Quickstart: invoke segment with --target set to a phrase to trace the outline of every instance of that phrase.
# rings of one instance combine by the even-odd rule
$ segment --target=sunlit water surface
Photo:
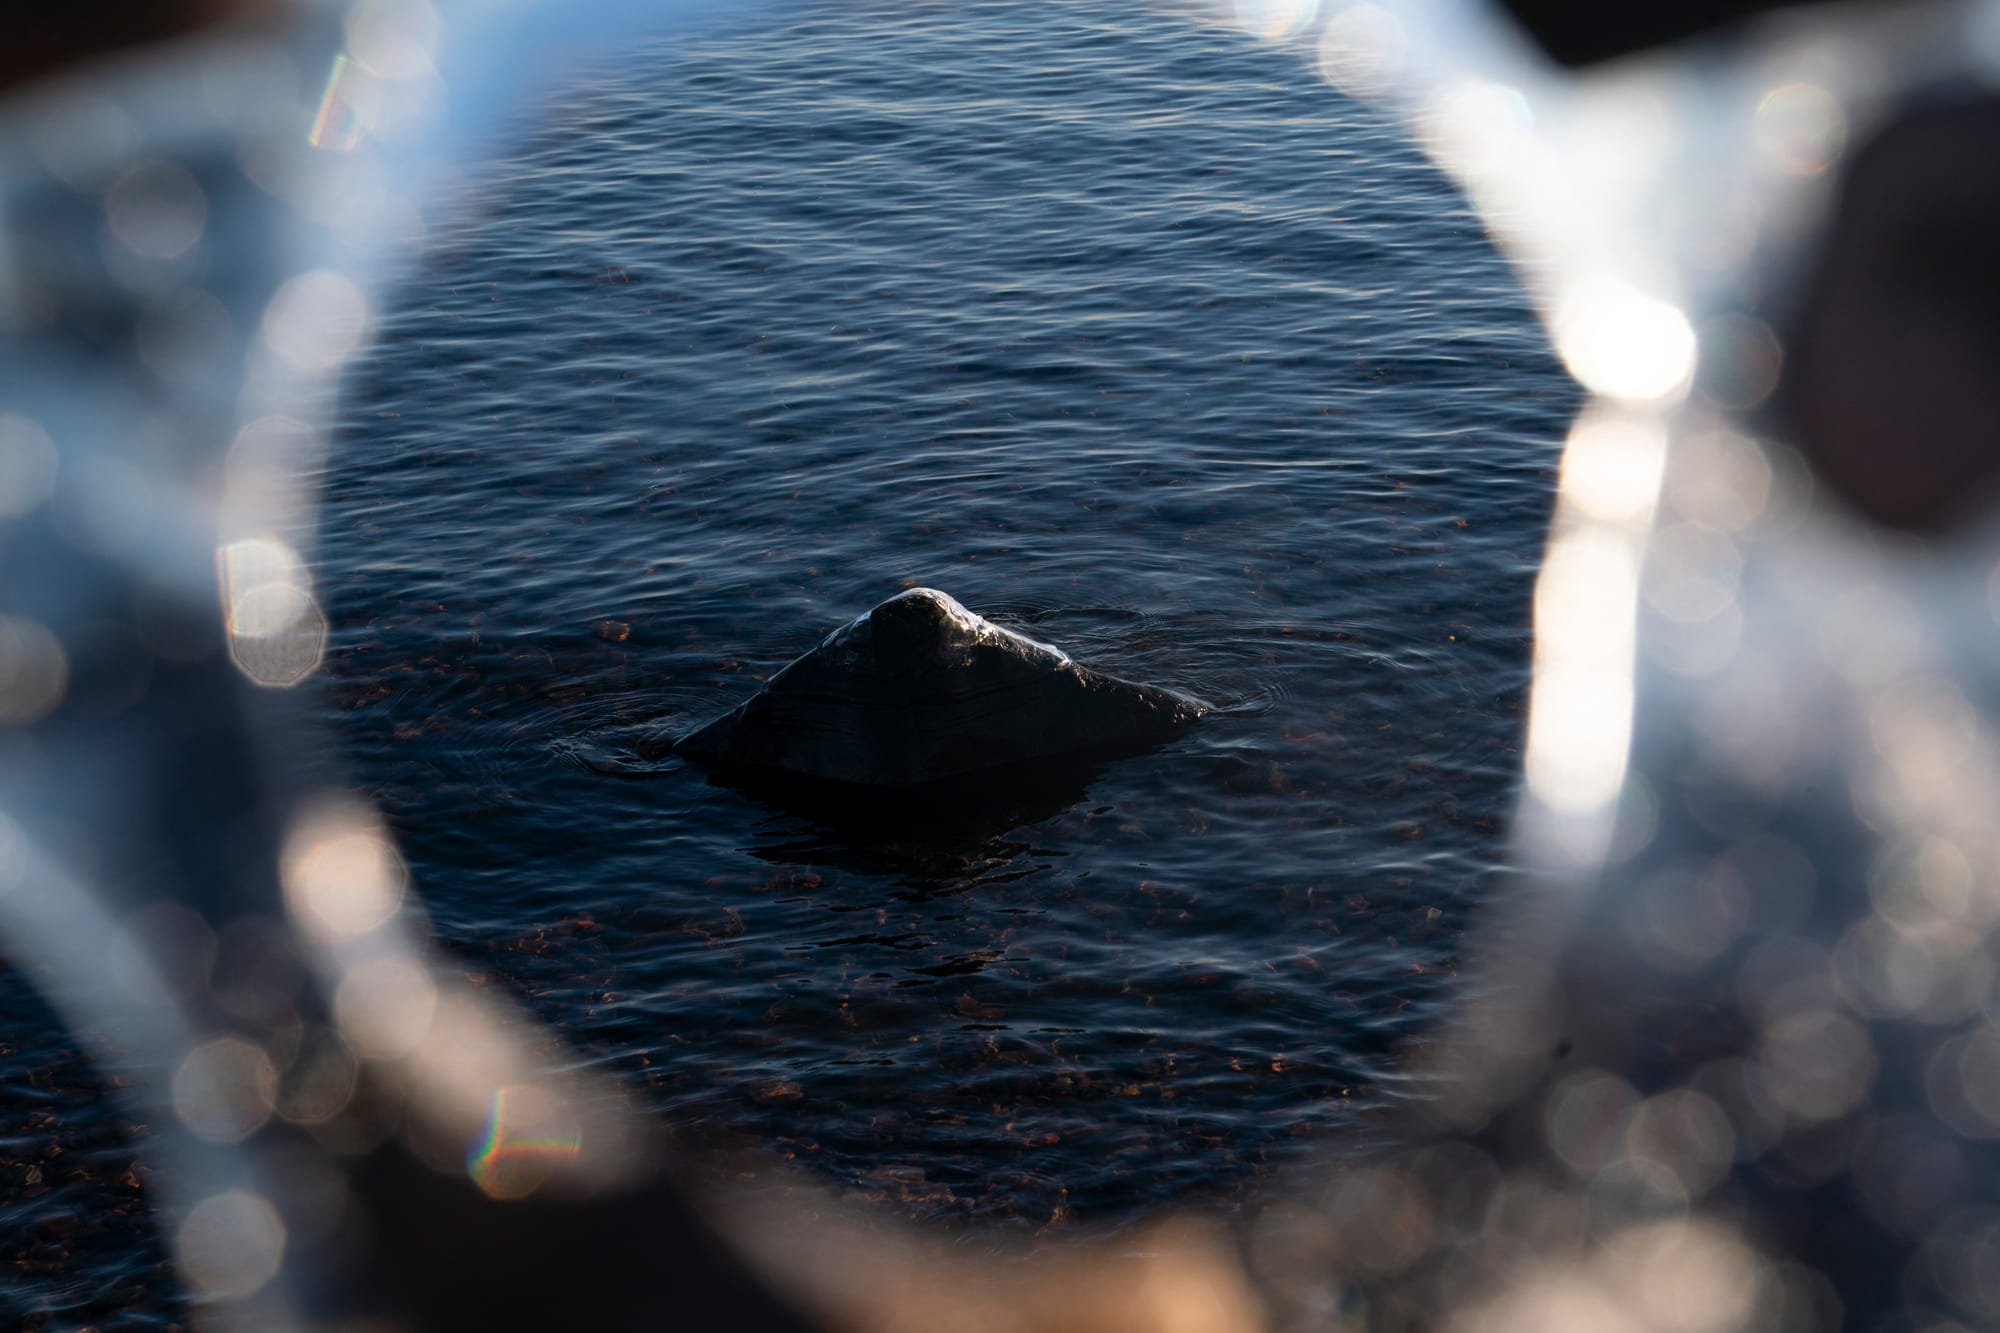
[[[354,373],[325,496],[320,578],[334,621],[326,699],[356,781],[392,818],[440,939],[464,969],[518,997],[688,1142],[755,1142],[909,1218],[1023,1225],[1125,1221],[1173,1199],[1239,1200],[1279,1165],[1328,1148],[1447,1005],[1467,913],[1493,893],[1522,734],[1530,581],[1550,503],[1556,443],[1577,400],[1474,216],[1388,117],[1327,89],[1300,53],[1125,3],[823,8],[684,48],[639,45],[557,100],[549,126],[483,173],[390,301],[376,350]],[[729,707],[834,625],[917,582],[1120,675],[1177,686],[1221,706],[1184,739],[991,827],[862,841],[751,801],[660,755],[658,742]],[[120,1175],[131,1140],[9,976],[5,1211],[12,1269],[0,1308],[174,1317],[172,1288]],[[36,1169],[54,1144],[95,1170]]]

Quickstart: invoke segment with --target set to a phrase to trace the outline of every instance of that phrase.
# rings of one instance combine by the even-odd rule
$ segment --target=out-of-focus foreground
[[[113,1035],[160,1136],[168,1223],[181,1273],[214,1326],[589,1326],[1090,1328],[1951,1329],[2000,1325],[2000,1028],[1995,1022],[1996,580],[1990,522],[1995,345],[1999,6],[1978,3],[1791,11],[1700,34],[1548,8],[1527,15],[1563,58],[1591,62],[1673,38],[1682,44],[1576,74],[1550,67],[1501,16],[1471,6],[1242,0],[1214,18],[1297,48],[1345,93],[1394,103],[1479,203],[1539,302],[1559,353],[1593,398],[1573,424],[1536,605],[1536,668],[1518,839],[1531,878],[1487,927],[1465,1017],[1433,1059],[1434,1092],[1366,1158],[1273,1198],[1236,1233],[1187,1221],[1097,1247],[986,1255],[883,1231],[794,1185],[750,1196],[687,1191],[643,1124],[501,1003],[435,968],[393,839],[342,787],[297,703],[327,638],[302,540],[334,378],[367,337],[384,254],[421,224],[428,191],[502,116],[540,38],[575,39],[573,15],[455,13],[419,0],[372,0],[342,12],[193,14],[172,40],[103,57],[67,37],[6,75],[0,444],[0,914],[9,952],[80,1031]]]

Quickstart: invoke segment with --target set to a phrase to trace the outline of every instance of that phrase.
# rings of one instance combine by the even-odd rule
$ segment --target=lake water
[[[1574,391],[1469,207],[1388,117],[1321,84],[1306,54],[1135,3],[975,3],[812,8],[683,47],[639,45],[557,99],[548,125],[485,171],[393,293],[373,353],[354,370],[326,488],[319,576],[332,619],[326,704],[356,780],[393,821],[440,940],[465,968],[519,998],[691,1144],[755,1142],[903,1217],[1025,1227],[1130,1220],[1171,1201],[1240,1199],[1285,1164],[1330,1147],[1447,1005],[1467,914],[1496,892],[1523,727],[1530,589]],[[1176,686],[1220,706],[1182,740],[985,826],[862,838],[753,801],[660,754],[660,742],[728,708],[837,624],[918,583],[1118,675]],[[171,1317],[176,1300],[130,1191],[109,1184],[133,1142],[13,975],[6,977],[4,1078],[38,1090],[1,1129],[17,1164],[61,1137],[100,1164],[92,1179],[0,1202],[23,1238],[1,1307]],[[61,1261],[23,1267],[52,1208],[69,1216]]]

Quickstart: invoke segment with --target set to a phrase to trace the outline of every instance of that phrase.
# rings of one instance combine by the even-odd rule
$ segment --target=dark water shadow
[[[780,817],[768,834],[742,849],[761,860],[783,864],[832,866],[895,877],[914,887],[959,891],[987,877],[985,873],[1035,851],[1027,842],[1007,836],[1056,817],[1083,802],[1117,757],[1088,755],[1056,765],[1039,764],[992,770],[975,776],[905,788],[868,788],[755,771],[716,769],[705,772],[709,785],[727,789]]]

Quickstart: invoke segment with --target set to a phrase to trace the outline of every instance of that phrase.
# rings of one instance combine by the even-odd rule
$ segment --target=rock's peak
[[[891,660],[916,656],[927,650],[963,643],[991,633],[988,624],[950,596],[932,589],[919,587],[907,590],[876,606],[866,617],[872,645],[878,656]]]

